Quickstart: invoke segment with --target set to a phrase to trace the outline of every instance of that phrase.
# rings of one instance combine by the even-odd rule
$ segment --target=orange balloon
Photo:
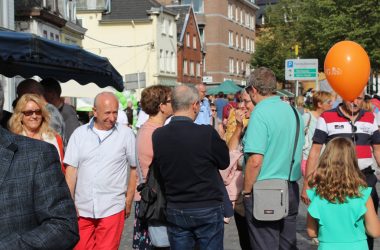
[[[360,95],[368,81],[370,73],[370,60],[365,50],[357,43],[350,41],[343,41],[336,43],[328,52],[324,64],[324,72],[329,83],[336,93],[340,95],[345,100],[352,101]]]

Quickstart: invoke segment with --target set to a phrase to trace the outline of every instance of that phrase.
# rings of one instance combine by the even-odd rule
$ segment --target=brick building
[[[198,28],[196,20],[195,15],[191,6],[180,6],[167,6],[172,12],[178,13],[177,26],[177,72],[178,76],[177,81],[179,83],[196,84],[202,82],[203,70],[202,64],[203,62],[203,52],[202,45]]]
[[[203,65],[204,74],[203,81],[208,84],[219,83],[229,79],[233,80],[239,84],[245,84],[245,79],[250,71],[250,64],[251,56],[254,51],[255,43],[255,28],[256,12],[259,8],[256,4],[256,0],[172,0],[172,4],[191,5],[196,15],[198,25],[205,54]],[[159,0],[163,4],[168,4],[168,0]]]

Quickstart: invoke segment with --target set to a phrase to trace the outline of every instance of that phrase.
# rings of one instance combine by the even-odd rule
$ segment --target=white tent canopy
[[[70,80],[70,81],[64,83],[60,83],[62,89],[62,93],[61,96],[64,97],[88,98],[95,98],[96,95],[102,92],[107,91],[114,93],[117,91],[112,87],[108,87],[102,88],[98,87],[95,83],[90,83],[85,85],[81,85],[75,81],[74,80]]]

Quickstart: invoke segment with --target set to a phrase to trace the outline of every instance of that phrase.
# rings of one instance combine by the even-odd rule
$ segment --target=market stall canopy
[[[72,79],[83,85],[92,82],[96,83],[100,87],[111,86],[120,91],[124,89],[122,77],[107,59],[86,51],[78,46],[74,45],[69,45],[46,39],[29,33],[0,31],[0,74],[9,77],[13,77],[17,75],[27,78],[38,76],[42,78],[52,77],[61,82],[66,82]]]
[[[235,82],[231,80],[226,80],[218,86],[213,88],[208,89],[207,92],[208,95],[214,95],[220,93],[218,92],[222,92],[225,94],[234,94],[237,92],[241,91],[242,88],[235,84]]]

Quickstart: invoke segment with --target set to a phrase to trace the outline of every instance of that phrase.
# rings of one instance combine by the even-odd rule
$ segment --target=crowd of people
[[[206,95],[206,86],[202,84],[171,87],[160,85],[149,86],[142,91],[140,103],[145,118],[138,126],[137,134],[131,129],[130,122],[120,122],[119,100],[112,92],[102,92],[95,97],[92,120],[81,126],[74,109],[62,101],[59,83],[53,79],[45,79],[40,82],[30,79],[25,80],[18,85],[13,114],[6,114],[8,131],[0,127],[0,185],[1,189],[0,216],[0,249],[119,249],[125,219],[134,214],[133,242],[131,249],[207,249],[214,250],[223,249],[224,227],[234,217],[241,249],[297,249],[296,226],[300,199],[308,206],[307,223],[306,227],[312,243],[318,245],[319,249],[373,249],[374,238],[380,237],[380,221],[377,215],[379,200],[376,190],[377,178],[373,172],[380,163],[380,136],[375,102],[368,101],[362,92],[353,102],[344,100],[338,104],[334,95],[325,91],[314,91],[306,107],[303,97],[296,99],[297,111],[286,101],[275,95],[277,80],[272,70],[262,67],[253,71],[248,79],[246,88],[238,93],[219,93],[214,97]],[[146,201],[141,198],[137,187],[146,181],[152,167],[157,170],[157,177],[166,200],[165,220],[161,225],[168,240],[168,245],[158,247],[151,231],[152,223],[140,217],[139,212]],[[287,180],[288,208],[281,220],[263,220],[256,217],[253,208],[262,201],[255,199],[253,187],[257,182],[272,179]],[[0,107],[2,112],[3,94],[0,83]],[[302,190],[298,185],[303,176]]]

